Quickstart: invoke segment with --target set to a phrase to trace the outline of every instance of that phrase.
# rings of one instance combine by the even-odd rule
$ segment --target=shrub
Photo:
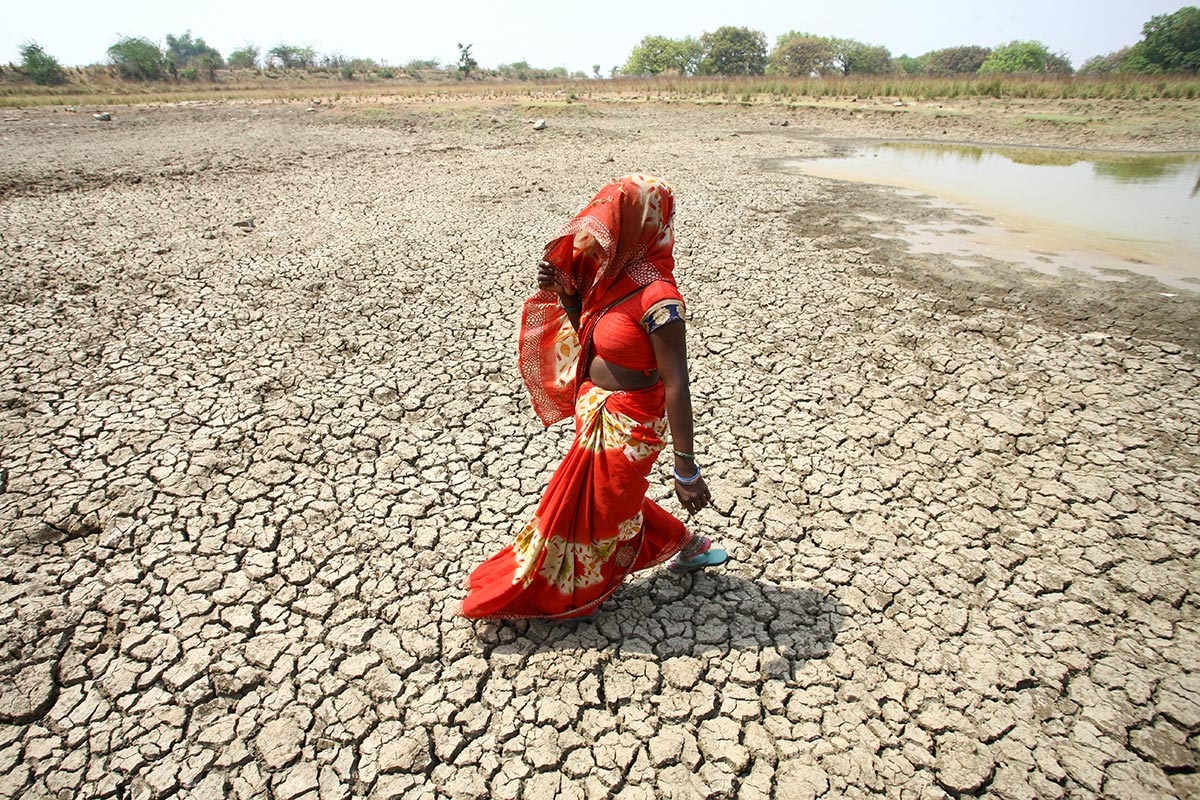
[[[157,45],[143,37],[124,37],[108,48],[107,54],[111,63],[116,66],[121,77],[128,80],[149,81],[161,79],[165,65],[163,53]]]
[[[407,72],[436,71],[440,69],[440,61],[437,59],[413,59],[406,63],[404,68]]]
[[[213,64],[212,70],[222,65],[223,60],[218,50],[207,45],[203,38],[192,38],[190,31],[186,31],[183,35],[176,37],[170,34],[166,36],[166,58],[180,68],[194,66],[207,72],[209,63]]]
[[[911,76],[921,75],[926,71],[928,62],[928,54],[923,56],[915,57],[904,54],[895,59],[896,63],[904,74]]]
[[[66,74],[58,61],[35,42],[30,41],[22,45],[20,50],[22,61],[22,71],[33,83],[41,85],[57,85],[66,82]]]
[[[995,73],[1012,74],[1039,73],[1070,74],[1072,70],[1070,63],[1063,55],[1051,53],[1045,45],[1037,41],[1014,41],[994,49],[978,69],[978,74],[982,76]]]
[[[240,48],[230,53],[227,62],[229,66],[233,68],[252,69],[257,68],[260,54],[260,50],[256,45],[250,44],[245,44]]]
[[[314,66],[316,59],[316,51],[311,47],[303,47],[279,44],[268,51],[266,55],[266,64],[271,67],[281,67],[287,69],[306,69]]]
[[[1102,75],[1109,75],[1121,71],[1123,62],[1129,51],[1128,47],[1112,53],[1094,56],[1085,61],[1078,74],[1084,77],[1092,77]]]
[[[975,74],[991,55],[991,50],[985,47],[975,46],[958,46],[929,52],[921,57],[925,62],[924,70],[927,74],[935,76],[950,76],[962,74]]]

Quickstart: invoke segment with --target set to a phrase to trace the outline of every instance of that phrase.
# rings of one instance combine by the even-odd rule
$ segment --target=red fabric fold
[[[661,382],[645,390],[610,392],[586,381],[576,404],[576,439],[551,479],[533,518],[511,544],[476,568],[470,575],[461,614],[470,618],[540,618],[563,619],[589,614],[614,593],[628,574],[661,563],[679,551],[690,535],[683,523],[645,496],[651,467],[665,445],[664,392]]]
[[[673,231],[674,199],[670,185],[649,175],[628,175],[610,182],[545,246],[543,258],[555,267],[561,284],[578,294],[582,305],[580,327],[584,331],[595,315],[633,289],[661,280],[674,285]],[[538,291],[524,302],[519,339],[518,365],[536,413],[546,426],[571,416],[577,388],[574,366],[581,351],[579,339],[552,292]]]

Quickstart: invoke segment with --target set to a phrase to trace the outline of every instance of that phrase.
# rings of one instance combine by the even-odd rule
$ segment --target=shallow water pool
[[[979,256],[1029,266],[1045,272],[1078,271],[1103,279],[1120,279],[1122,270],[1149,275],[1170,286],[1200,291],[1200,153],[1159,155],[1104,153],[1044,148],[1003,148],[917,143],[884,143],[858,146],[846,157],[789,162],[789,166],[809,175],[901,187],[986,213],[997,221],[995,226],[963,231],[961,224],[917,225],[900,235],[916,250],[947,252],[966,266]]]

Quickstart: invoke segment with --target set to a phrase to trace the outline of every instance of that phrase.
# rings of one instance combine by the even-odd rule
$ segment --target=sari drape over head
[[[660,179],[643,175],[631,175],[611,181],[546,245],[543,258],[554,267],[559,283],[581,299],[580,331],[586,331],[599,313],[634,289],[661,280],[674,285],[674,199],[672,189]],[[546,426],[571,416],[579,382],[576,373],[582,348],[579,337],[552,291],[538,291],[524,303],[519,339],[519,367],[536,412]]]

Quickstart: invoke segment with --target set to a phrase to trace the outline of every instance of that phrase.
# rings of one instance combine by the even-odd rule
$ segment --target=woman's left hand
[[[694,514],[711,503],[711,494],[703,478],[699,477],[694,484],[684,484],[675,480],[676,495],[684,509],[690,514]]]

